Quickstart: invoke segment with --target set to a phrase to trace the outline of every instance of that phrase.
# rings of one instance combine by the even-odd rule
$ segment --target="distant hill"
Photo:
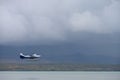
[[[106,47],[105,49],[103,48],[99,49],[100,47],[92,47],[92,48],[89,46],[84,46],[81,44],[82,45],[64,44],[61,44],[57,45],[48,45],[32,46],[0,46],[0,62],[5,62],[12,63],[10,62],[16,63],[20,62],[27,63],[71,63],[88,64],[120,64],[120,62],[119,57],[115,57],[104,55],[104,52],[109,52],[113,50],[114,49],[107,51],[105,51]],[[20,60],[19,55],[20,51],[21,52],[25,54],[31,54],[35,53],[43,55],[42,56],[42,57],[36,61],[22,60]],[[103,54],[100,54],[101,53]]]

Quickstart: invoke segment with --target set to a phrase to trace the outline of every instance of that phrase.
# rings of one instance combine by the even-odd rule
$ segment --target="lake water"
[[[46,71],[0,71],[0,80],[120,80],[120,72],[90,72],[74,71],[67,71],[69,72],[61,71],[48,71],[50,72]]]

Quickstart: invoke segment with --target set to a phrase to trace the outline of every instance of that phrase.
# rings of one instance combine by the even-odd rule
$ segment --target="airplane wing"
[[[36,54],[31,55],[34,57],[40,57],[40,55]]]

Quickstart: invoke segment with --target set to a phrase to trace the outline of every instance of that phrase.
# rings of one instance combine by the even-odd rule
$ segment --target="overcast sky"
[[[120,56],[120,4],[120,0],[0,0],[0,46],[3,45],[46,45],[50,44],[48,45],[63,44],[72,44],[69,48],[74,47],[75,50],[74,54],[76,51],[80,51],[78,53],[87,55],[92,54],[97,55],[101,55],[115,57],[117,61]]]
[[[84,34],[86,33],[99,34],[112,36],[111,38],[114,36],[118,37],[118,33],[120,32],[120,1],[118,0],[0,0],[0,44],[8,44],[31,43],[40,43],[38,44],[44,43],[55,42],[53,41],[59,42],[63,42],[68,41],[74,37],[76,39],[83,38]],[[81,34],[84,33],[83,35]]]

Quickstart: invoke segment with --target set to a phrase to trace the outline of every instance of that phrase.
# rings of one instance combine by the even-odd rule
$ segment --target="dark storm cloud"
[[[120,17],[119,19],[120,13],[120,1],[116,0],[51,0],[18,0],[1,0],[0,3],[0,44],[17,43],[27,43],[25,42],[32,43],[38,43],[36,42],[42,43],[50,41],[69,41],[70,34],[75,35],[75,34],[79,35],[75,37],[80,37],[79,34],[79,33],[84,32],[90,32],[100,34],[113,34],[120,31]],[[69,38],[68,36],[69,34]]]

